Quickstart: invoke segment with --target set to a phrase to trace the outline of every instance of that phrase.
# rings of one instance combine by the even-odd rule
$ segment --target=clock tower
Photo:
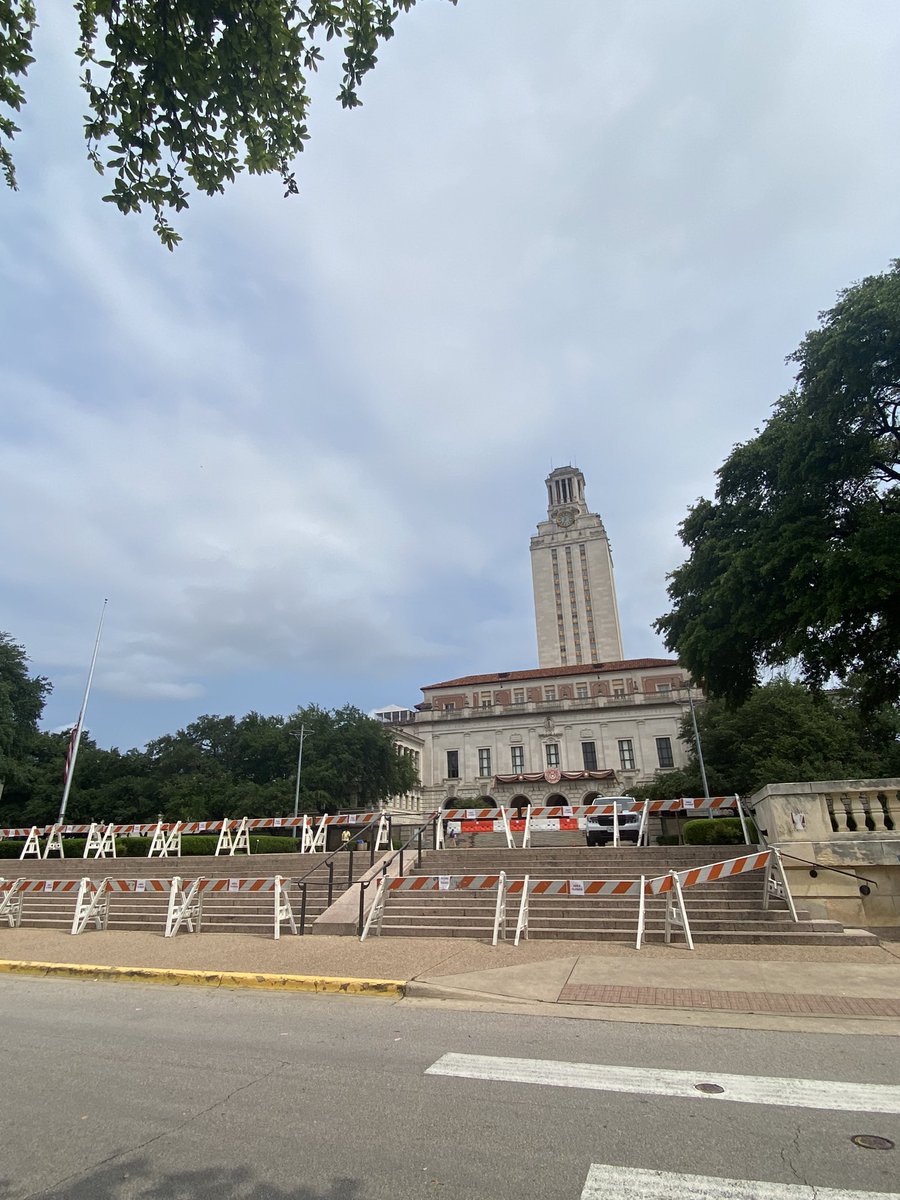
[[[531,543],[531,553],[539,663],[540,668],[620,661],[624,658],[610,546],[601,517],[588,511],[584,496],[584,475],[576,467],[555,468],[546,480],[548,503],[547,520],[540,523]]]

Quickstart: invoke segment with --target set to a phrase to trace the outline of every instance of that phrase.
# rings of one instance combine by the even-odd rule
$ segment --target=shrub
[[[739,817],[695,818],[684,823],[682,832],[685,845],[721,845],[744,844],[744,838]],[[757,835],[751,822],[748,827],[751,840]]]

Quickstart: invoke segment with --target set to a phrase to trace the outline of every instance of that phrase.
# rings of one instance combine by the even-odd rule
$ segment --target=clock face
[[[574,523],[576,514],[574,510],[569,509],[565,509],[556,514],[555,520],[558,525],[563,528],[571,527]]]

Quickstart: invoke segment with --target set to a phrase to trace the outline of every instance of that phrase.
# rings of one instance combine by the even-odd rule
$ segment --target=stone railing
[[[837,848],[851,843],[900,842],[900,778],[870,780],[821,781],[769,785],[750,797],[748,804],[769,844],[808,843],[830,843],[836,852],[845,857]],[[867,849],[861,861],[873,861]]]
[[[814,915],[828,916],[848,923],[871,927],[900,925],[900,778],[884,779],[822,781],[770,785],[753,794],[746,802],[766,843],[783,852],[792,888]]]

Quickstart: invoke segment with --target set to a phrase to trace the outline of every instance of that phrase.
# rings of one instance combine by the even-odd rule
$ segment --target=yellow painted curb
[[[401,998],[405,993],[405,982],[397,980],[368,979],[265,973],[237,972],[56,963],[29,961],[0,960],[0,973],[29,975],[70,977],[113,981],[133,981],[180,985],[261,989]]]

